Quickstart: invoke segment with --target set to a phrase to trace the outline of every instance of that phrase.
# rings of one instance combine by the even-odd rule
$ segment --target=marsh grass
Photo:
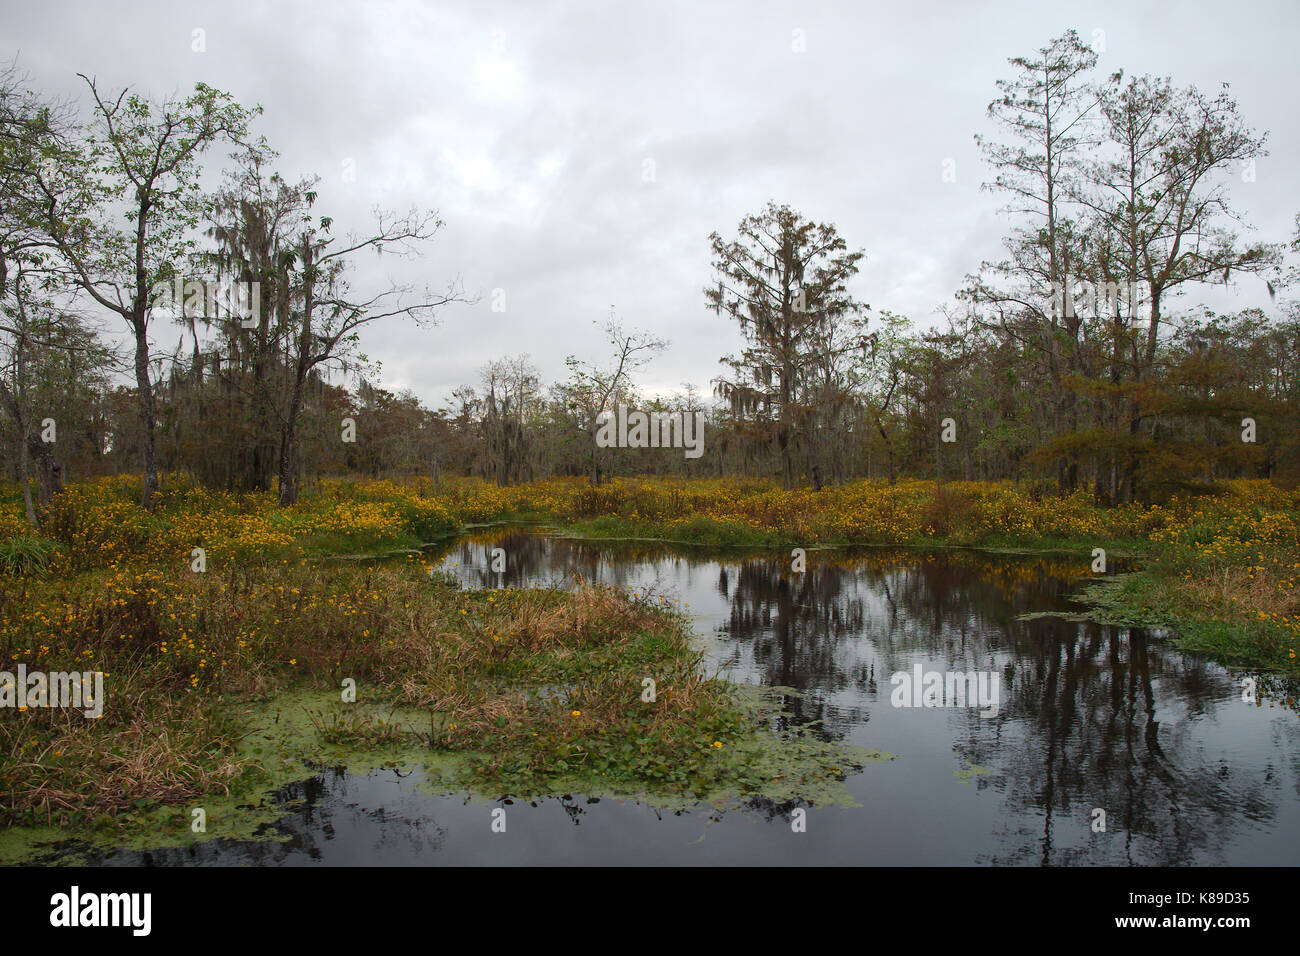
[[[0,786],[6,823],[69,822],[122,814],[140,801],[175,803],[207,794],[229,794],[246,785],[253,758],[241,747],[248,701],[275,699],[300,688],[334,689],[341,702],[308,715],[317,740],[364,750],[398,745],[463,756],[469,785],[491,793],[544,793],[552,781],[578,774],[627,791],[702,792],[746,780],[718,753],[756,732],[756,722],[727,684],[704,673],[684,619],[659,598],[603,588],[467,591],[450,586],[414,559],[385,565],[261,563],[204,574],[146,569],[99,572],[61,580],[25,580],[0,592],[0,653],[42,670],[101,670],[106,673],[104,715],[96,721],[54,708],[0,713]],[[343,679],[353,678],[364,709],[341,704]],[[641,701],[645,676],[657,682],[656,702]]]
[[[1258,566],[1227,566],[1204,558],[1189,565],[1175,556],[1156,556],[1142,573],[1127,575],[1089,591],[1084,599],[1099,610],[1094,616],[1110,621],[1171,630],[1182,649],[1209,653],[1227,662],[1294,675],[1300,668],[1297,663],[1300,640],[1300,602],[1294,573],[1287,575]],[[1279,559],[1297,557],[1297,561],[1277,561],[1300,569],[1300,555],[1278,554]]]
[[[104,670],[107,710],[98,722],[57,710],[0,711],[0,817],[7,821],[56,821],[119,812],[139,801],[176,801],[239,789],[249,778],[251,760],[241,746],[249,702],[306,688],[335,691],[351,677],[365,703],[419,715],[397,723],[374,713],[319,712],[310,734],[326,743],[370,748],[403,743],[459,757],[477,786],[499,792],[538,792],[575,773],[633,791],[650,787],[697,793],[722,784],[755,786],[750,733],[760,721],[729,685],[703,674],[684,620],[660,601],[596,588],[462,591],[428,572],[416,555],[388,564],[304,560],[335,550],[354,554],[398,547],[511,516],[544,517],[600,535],[651,537],[722,546],[848,543],[916,547],[962,545],[1132,550],[1145,567],[1106,592],[1107,613],[1127,622],[1175,627],[1184,646],[1294,671],[1300,626],[1300,494],[1260,482],[1234,482],[1223,494],[1101,510],[1082,495],[1055,497],[1008,483],[861,482],[821,491],[783,491],[766,481],[622,479],[593,490],[577,479],[503,488],[472,481],[328,482],[292,509],[277,509],[271,496],[219,494],[172,475],[153,514],[138,509],[138,482],[126,476],[71,484],[43,514],[42,539],[27,535],[18,497],[8,488],[0,528],[0,659],[38,670]],[[660,695],[653,707],[640,701],[642,678],[655,678]],[[208,572],[188,570],[193,547],[207,549]]]

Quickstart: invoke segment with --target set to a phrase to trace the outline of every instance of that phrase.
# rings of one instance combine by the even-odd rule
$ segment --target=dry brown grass
[[[237,702],[300,685],[337,688],[342,677],[354,677],[367,699],[428,711],[427,746],[488,753],[508,763],[512,752],[545,741],[553,748],[523,760],[540,773],[567,740],[591,734],[612,739],[633,729],[671,748],[664,736],[696,719],[700,707],[716,705],[719,689],[701,675],[680,619],[653,604],[607,588],[581,587],[570,593],[546,590],[460,591],[436,583],[412,565],[376,567],[268,564],[219,574],[120,572],[69,582],[27,582],[20,591],[0,595],[0,616],[8,627],[0,652],[37,670],[104,670],[106,707],[99,721],[56,709],[0,712],[0,790],[5,818],[57,818],[60,813],[112,813],[142,799],[170,802],[231,790],[243,770]],[[321,720],[317,729],[332,742],[379,745],[392,741],[393,728],[364,719]],[[660,681],[661,704],[647,709],[639,701],[643,673]]]

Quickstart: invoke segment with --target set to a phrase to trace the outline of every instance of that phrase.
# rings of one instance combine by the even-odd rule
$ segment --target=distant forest
[[[149,508],[163,474],[182,471],[219,490],[273,492],[288,506],[319,476],[470,475],[505,484],[564,474],[601,482],[625,473],[752,477],[817,488],[856,479],[1028,480],[1063,494],[1083,490],[1104,504],[1158,500],[1240,476],[1300,480],[1300,305],[1293,294],[1300,232],[1256,243],[1231,201],[1265,152],[1267,135],[1250,129],[1226,89],[1205,92],[1154,76],[1098,75],[1096,54],[1071,31],[1011,64],[988,109],[996,133],[982,139],[988,188],[1006,200],[1002,257],[972,266],[953,307],[933,329],[854,298],[849,289],[865,254],[830,225],[775,202],[699,241],[702,320],[733,323],[744,341],[711,382],[666,398],[638,394],[638,381],[668,343],[612,314],[594,318],[604,335],[592,353],[569,357],[565,380],[545,383],[527,355],[500,358],[437,410],[377,387],[359,337],[371,323],[431,323],[439,309],[468,299],[454,283],[438,293],[398,287],[360,293],[349,282],[363,254],[417,255],[443,228],[432,211],[379,216],[366,229],[345,234],[317,205],[316,179],[289,183],[274,171],[276,153],[254,131],[259,111],[201,84],[187,97],[157,101],[85,79],[81,102],[56,102],[29,88],[16,63],[0,75],[0,440],[6,478],[36,486],[30,516],[69,479],[126,472],[143,475],[142,503]],[[648,411],[702,411],[706,418],[703,456],[692,459],[672,449],[596,448],[600,419],[619,404]],[[1220,315],[1196,303],[1197,292],[1214,283],[1266,283],[1273,307]],[[220,189],[205,191],[204,163],[229,151]],[[108,322],[125,334],[123,350],[93,331]],[[428,349],[456,348],[429,330]],[[150,342],[178,342],[162,354]]]

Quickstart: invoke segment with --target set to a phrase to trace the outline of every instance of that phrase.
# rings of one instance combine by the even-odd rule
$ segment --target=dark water
[[[386,770],[358,778],[329,769],[279,794],[293,809],[275,826],[286,842],[204,844],[194,849],[101,856],[102,864],[700,864],[1295,865],[1300,863],[1300,717],[1278,699],[1295,699],[1296,689],[1256,674],[1259,705],[1242,702],[1242,676],[1141,630],[1048,617],[1020,621],[1025,612],[1068,611],[1087,562],[971,553],[810,552],[805,574],[790,574],[788,557],[708,554],[692,548],[583,543],[522,532],[494,532],[458,542],[432,556],[469,586],[494,587],[589,580],[662,594],[686,606],[710,662],[733,680],[790,686],[804,693],[788,702],[792,719],[820,721],[826,737],[897,754],[896,760],[870,764],[847,782],[860,808],[808,807],[806,833],[791,832],[791,807],[758,801],[734,810],[663,811],[632,802],[578,796],[506,805],[506,833],[491,832],[492,801],[421,793],[418,774]],[[996,716],[981,718],[975,708],[894,707],[890,676],[920,664],[924,670],[998,673],[1001,703]],[[506,571],[489,571],[492,547],[506,551]],[[1094,807],[1106,811],[1106,832],[1093,832]]]

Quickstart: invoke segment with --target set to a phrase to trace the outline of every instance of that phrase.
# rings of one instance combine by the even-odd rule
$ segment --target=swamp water
[[[671,811],[630,800],[571,796],[508,803],[506,833],[491,832],[491,812],[501,802],[436,791],[420,770],[386,768],[359,775],[329,767],[276,793],[283,814],[254,840],[215,839],[184,849],[77,853],[77,862],[107,865],[743,864],[973,865],[1300,865],[1300,718],[1294,710],[1296,687],[1256,674],[1260,704],[1243,702],[1240,674],[1140,629],[1080,621],[1071,598],[1086,577],[1087,560],[965,551],[813,550],[805,574],[791,574],[789,557],[745,551],[721,552],[649,542],[591,542],[528,531],[496,529],[468,535],[425,554],[468,587],[570,586],[581,579],[665,596],[690,615],[708,667],[733,681],[793,688],[784,705],[792,724],[816,721],[821,737],[898,756],[868,764],[844,783],[858,806],[807,806],[805,832],[792,832],[792,806],[758,799],[725,811],[704,804]],[[980,671],[997,677],[998,713],[982,718],[977,707],[894,706],[894,673],[914,674]],[[491,571],[493,548],[506,552],[506,570]],[[1095,809],[1105,810],[1105,832],[1094,832]]]

